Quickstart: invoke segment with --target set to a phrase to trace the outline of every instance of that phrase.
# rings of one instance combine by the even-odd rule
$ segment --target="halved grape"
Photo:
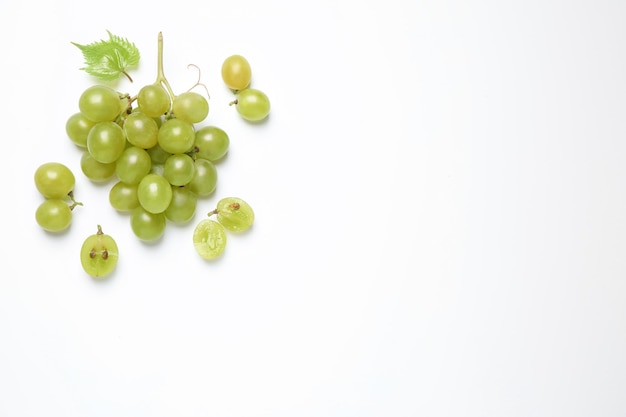
[[[261,91],[256,89],[249,88],[243,90],[238,93],[237,98],[233,103],[236,104],[237,111],[245,120],[256,122],[264,119],[269,115],[270,109],[270,101],[266,94]]]
[[[251,67],[248,61],[242,55],[231,55],[224,60],[221,68],[221,72],[224,83],[231,89],[236,91],[245,89],[250,84],[251,78]]]
[[[205,259],[213,259],[221,255],[226,247],[227,237],[223,226],[219,223],[210,219],[203,219],[195,228],[193,235],[193,241],[195,249],[200,256]]]
[[[210,215],[217,214],[217,219],[227,230],[238,232],[244,231],[251,227],[254,222],[254,213],[250,205],[242,199],[234,197],[227,197],[218,201],[216,209],[208,214]]]
[[[60,199],[67,196],[73,189],[75,185],[75,177],[71,170],[63,164],[56,162],[48,162],[39,166],[35,172],[34,179],[37,190],[46,198],[55,198]]]
[[[91,235],[86,238],[81,248],[80,255],[81,264],[85,272],[89,275],[95,278],[103,278],[109,275],[116,267],[119,257],[119,251],[115,240],[110,235],[104,234],[100,225],[98,225],[96,234]]]

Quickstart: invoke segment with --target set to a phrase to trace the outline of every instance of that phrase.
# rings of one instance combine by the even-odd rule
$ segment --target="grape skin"
[[[232,90],[243,90],[249,86],[251,79],[251,67],[246,58],[240,55],[231,55],[224,60],[221,69],[222,78],[225,84]]]
[[[227,239],[224,227],[219,223],[210,219],[205,219],[198,223],[193,234],[193,241],[195,249],[200,256],[205,259],[214,259],[221,255],[225,250]]]
[[[70,206],[64,201],[60,199],[53,198],[51,199],[47,199],[41,203],[37,209],[35,214],[36,220],[40,227],[49,232],[60,232],[66,229],[70,226],[72,219],[72,214]]]
[[[75,185],[75,176],[69,168],[63,164],[56,162],[48,162],[39,166],[35,172],[34,177],[35,185],[38,191],[46,198],[57,198],[57,199],[65,197],[72,191]]]
[[[256,89],[249,88],[239,92],[235,102],[238,113],[245,119],[249,121],[255,122],[263,120],[269,115],[270,109],[270,103],[269,99],[265,93]]]
[[[217,214],[217,220],[228,230],[236,232],[241,232],[250,228],[254,222],[254,213],[250,205],[242,199],[234,197],[227,197],[218,201],[217,208],[210,214],[215,213]]]
[[[97,233],[89,236],[85,239],[80,251],[80,259],[82,267],[87,274],[95,278],[103,278],[109,275],[116,267],[119,257],[119,251],[116,241],[109,235],[103,233],[101,226],[98,225],[98,229]]]

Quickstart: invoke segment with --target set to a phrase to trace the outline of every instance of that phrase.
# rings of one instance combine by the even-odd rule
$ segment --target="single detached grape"
[[[195,249],[200,256],[205,259],[213,259],[222,254],[226,246],[227,239],[224,227],[219,223],[210,219],[203,219],[196,227],[193,234],[193,241]]]
[[[209,213],[209,216],[216,213],[218,222],[222,224],[227,230],[238,232],[244,231],[251,227],[254,221],[254,213],[250,205],[242,199],[234,197],[227,197],[218,201],[216,209]]]
[[[79,99],[79,107],[80,111],[88,119],[94,122],[111,121],[115,120],[120,113],[120,97],[118,93],[110,87],[102,85],[95,85],[86,89],[81,95]]]
[[[231,89],[236,91],[245,89],[249,86],[251,79],[251,67],[248,61],[242,55],[232,55],[225,59],[222,65],[221,72],[224,83]]]
[[[73,189],[75,185],[75,177],[71,170],[66,166],[57,162],[48,162],[39,166],[35,172],[34,179],[37,190],[46,198],[55,198],[60,199],[67,196]]]
[[[110,235],[104,234],[100,225],[98,225],[96,234],[91,235],[86,238],[81,248],[80,255],[80,261],[85,272],[89,275],[96,278],[103,278],[110,274],[115,268],[117,264],[119,256],[118,247],[115,241]]]
[[[54,198],[43,201],[37,209],[35,215],[38,225],[45,230],[51,232],[60,232],[68,228],[72,220],[72,210],[68,204],[63,200]]]
[[[256,89],[249,88],[241,91],[237,94],[237,99],[231,103],[236,105],[237,111],[245,120],[256,122],[264,119],[269,115],[270,109],[270,103],[269,99],[265,93]]]

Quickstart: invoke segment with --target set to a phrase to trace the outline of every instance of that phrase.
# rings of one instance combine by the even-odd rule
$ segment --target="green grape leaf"
[[[72,42],[71,43],[80,49],[83,55],[85,62],[85,66],[80,69],[95,77],[105,81],[110,81],[115,80],[123,74],[132,82],[133,80],[127,72],[128,67],[138,66],[140,55],[139,51],[135,45],[126,39],[112,34],[108,29],[109,40],[102,40],[85,45]]]

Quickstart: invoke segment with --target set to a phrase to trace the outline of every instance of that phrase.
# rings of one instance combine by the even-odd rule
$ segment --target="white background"
[[[0,291],[0,417],[203,417],[626,416],[626,388],[626,3],[618,0],[430,1],[268,1],[83,2],[61,1],[3,2],[0,6],[2,93],[2,175]],[[81,71],[82,56],[70,42],[88,43],[105,38],[107,29],[136,43],[142,54],[141,66],[131,72],[136,82],[120,81],[114,87],[130,94],[156,79],[156,34],[164,32],[165,75],[178,93],[195,83],[197,74],[186,65],[197,64],[210,93],[210,113],[205,123],[222,127],[232,138],[228,157],[217,165],[219,178],[215,194],[199,202],[198,213],[188,226],[169,225],[161,242],[142,244],[132,234],[127,215],[117,213],[108,205],[108,185],[92,185],[79,171],[79,151],[64,134],[65,120],[76,110],[79,93],[96,81]],[[65,163],[77,174],[76,197],[85,205],[76,209],[70,231],[57,237],[37,227],[33,215],[41,199],[33,184],[34,169],[47,160]],[[221,196],[243,197],[255,208],[256,222],[250,233],[230,237],[225,255],[209,264],[198,257],[190,241],[193,227]],[[262,125],[246,124],[227,103],[233,98],[218,73],[225,56],[244,54],[253,66],[253,86],[265,91],[272,101],[272,116]],[[118,241],[121,254],[114,276],[98,283],[83,273],[78,258],[82,242],[99,224]]]

